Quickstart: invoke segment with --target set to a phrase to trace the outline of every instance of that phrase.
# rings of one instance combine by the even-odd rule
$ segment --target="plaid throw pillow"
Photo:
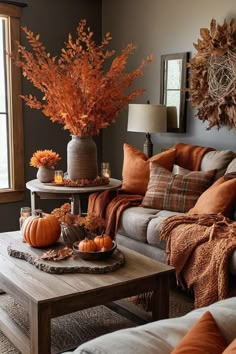
[[[193,171],[185,175],[173,174],[153,161],[151,162],[150,171],[150,177],[147,191],[143,200],[142,206],[151,208],[181,212],[188,212],[195,204],[200,195],[211,185],[215,174],[215,170],[205,171],[206,172],[198,171]]]

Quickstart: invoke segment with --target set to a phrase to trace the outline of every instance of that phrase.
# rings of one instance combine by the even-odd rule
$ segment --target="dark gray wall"
[[[159,103],[160,73],[160,55],[181,52],[190,52],[193,56],[194,50],[192,43],[197,41],[201,27],[209,28],[210,22],[213,17],[220,23],[225,19],[236,18],[235,0],[195,0],[102,0],[102,17],[103,33],[110,31],[113,38],[112,47],[118,51],[130,42],[135,42],[138,47],[135,53],[129,60],[129,68],[135,68],[145,56],[151,53],[155,56],[152,64],[144,70],[144,76],[138,79],[136,86],[146,88],[146,93],[136,102],[145,103],[148,98],[151,103]],[[234,131],[230,131],[226,128],[218,131],[214,128],[210,131],[206,131],[206,125],[194,117],[195,113],[191,108],[188,102],[187,125],[187,133],[183,134],[165,133],[151,135],[154,146],[154,154],[162,149],[170,146],[179,141],[201,145],[207,145],[215,148],[236,150],[236,139]],[[123,157],[123,143],[126,142],[142,149],[145,136],[141,133],[135,133],[127,132],[127,111],[122,113],[114,125],[104,130],[103,149],[103,159],[111,162],[112,175],[117,178],[121,177]]]
[[[24,2],[29,5],[23,9],[22,26],[26,26],[35,33],[39,33],[43,42],[46,46],[49,52],[54,55],[58,54],[67,39],[68,33],[75,34],[77,25],[81,19],[86,18],[98,41],[101,37],[101,0],[29,0]],[[27,181],[36,178],[37,169],[29,166],[29,161],[33,153],[39,149],[51,149],[57,152],[61,155],[62,159],[57,166],[60,169],[66,171],[66,149],[70,136],[68,131],[64,131],[60,125],[53,123],[39,111],[24,106],[24,124],[25,170],[25,180]],[[30,206],[30,200],[29,191],[25,191],[25,200],[21,202],[0,204],[0,231],[14,230],[18,229],[19,221],[20,206]],[[37,207],[41,207],[46,211],[50,211],[56,206],[61,204],[61,201],[40,200]],[[37,93],[30,83],[23,79],[23,93]],[[25,43],[24,35],[22,35],[22,43]]]

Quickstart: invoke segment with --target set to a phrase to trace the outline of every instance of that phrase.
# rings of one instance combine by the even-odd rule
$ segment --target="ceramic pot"
[[[80,241],[85,238],[85,235],[84,230],[81,226],[77,225],[66,225],[62,224],[61,231],[61,236],[65,244],[71,247],[75,241]]]
[[[67,166],[68,178],[71,180],[87,179],[92,180],[96,178],[98,174],[97,155],[97,148],[96,144],[92,138],[93,137],[84,137],[72,136],[71,140],[67,146]]]
[[[38,180],[43,183],[46,183],[53,182],[54,178],[54,169],[51,169],[43,167],[39,167],[38,170],[37,175],[36,175]]]

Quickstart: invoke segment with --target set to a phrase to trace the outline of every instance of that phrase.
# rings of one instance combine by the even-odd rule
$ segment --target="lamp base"
[[[143,151],[148,157],[148,158],[152,157],[153,153],[153,145],[151,140],[151,136],[148,132],[146,135],[145,143],[144,141]]]

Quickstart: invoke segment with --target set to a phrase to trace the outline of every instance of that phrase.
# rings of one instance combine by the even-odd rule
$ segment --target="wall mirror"
[[[161,73],[160,80],[161,78],[160,95],[160,104],[163,104],[167,106],[167,131],[172,132],[181,133],[186,132],[186,91],[182,89],[187,88],[187,70],[188,52],[180,53],[161,55]]]

